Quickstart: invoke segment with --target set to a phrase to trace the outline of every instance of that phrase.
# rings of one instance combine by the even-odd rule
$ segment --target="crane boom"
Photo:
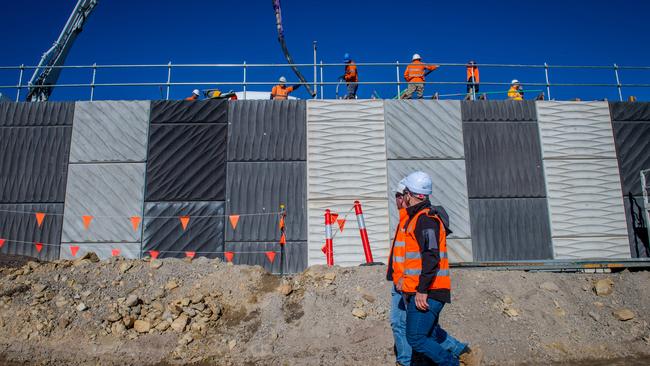
[[[61,73],[62,69],[56,67],[63,65],[68,54],[72,46],[78,35],[82,30],[87,19],[97,5],[99,0],[78,0],[76,5],[65,26],[57,39],[49,50],[44,53],[29,82],[29,90],[26,101],[47,101],[53,90],[53,85],[55,85]]]

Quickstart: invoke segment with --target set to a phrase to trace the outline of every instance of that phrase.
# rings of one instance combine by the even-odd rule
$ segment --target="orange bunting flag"
[[[134,231],[137,231],[141,221],[141,217],[137,216],[132,216],[130,219],[132,226]]]
[[[286,234],[283,232],[280,239],[280,245],[285,245],[286,243]]]
[[[185,253],[187,258],[192,258],[192,260],[195,256],[196,252],[192,251],[186,251]]]
[[[281,216],[280,219],[279,226],[279,230],[283,230],[285,227],[285,220],[284,216]]]
[[[87,216],[82,216],[84,226],[85,230],[89,230],[88,229],[93,218],[93,216],[85,215]]]
[[[268,259],[271,263],[273,263],[276,255],[276,253],[272,251],[268,251],[267,253],[266,251],[266,255]]]
[[[336,220],[339,226],[340,230],[340,232],[342,232],[344,228],[346,220],[346,219],[342,218],[344,219],[338,219]]]
[[[154,250],[150,250],[149,252],[152,258],[153,259],[157,259],[159,255],[159,251]]]
[[[241,215],[230,215],[229,218],[231,225],[234,231],[236,229],[240,216]]]
[[[40,253],[43,247],[43,244],[41,243],[35,243],[35,245],[37,252],[39,252]]]
[[[331,216],[331,223],[335,222],[338,219],[339,215],[338,213],[333,213],[332,211]]]
[[[5,241],[5,239],[0,239],[0,248],[4,245]]]
[[[77,253],[79,249],[79,246],[70,246],[69,248],[72,256],[75,257],[76,257]]]
[[[112,249],[111,254],[114,258],[115,257],[119,256],[121,252],[120,249]]]
[[[225,258],[226,258],[228,262],[232,262],[234,257],[234,252],[225,252],[224,255],[225,253]]]
[[[181,216],[179,217],[183,230],[186,230],[187,226],[189,222],[190,218],[189,216]]]
[[[327,244],[325,244],[321,249],[321,251],[325,254],[327,254]]]
[[[43,221],[44,221],[45,213],[40,212],[36,212],[35,214],[37,222],[39,228],[42,227]]]

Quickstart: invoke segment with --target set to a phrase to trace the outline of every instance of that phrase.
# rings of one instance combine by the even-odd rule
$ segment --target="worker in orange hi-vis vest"
[[[347,94],[345,99],[356,99],[356,97],[358,86],[358,72],[357,67],[354,61],[350,57],[349,53],[345,53],[344,56],[345,70],[344,74],[338,79],[346,81],[347,90]]]
[[[293,85],[288,87],[285,85],[287,81],[285,77],[282,75],[279,79],[279,84],[273,87],[271,93],[271,99],[276,100],[287,100],[289,93],[299,88],[300,84]]]
[[[523,100],[524,93],[518,80],[517,79],[513,79],[511,83],[511,86],[507,93],[508,97],[508,99],[513,100],[519,101]]]
[[[425,76],[430,72],[435,70],[440,66],[436,65],[427,65],[422,62],[420,55],[416,53],[412,57],[412,63],[408,65],[404,73],[404,78],[409,84],[406,92],[402,95],[402,99],[411,99],[414,93],[417,93],[417,99],[423,99]]]
[[[479,93],[479,88],[480,78],[479,69],[475,61],[471,60],[466,64],[466,69],[467,93]]]
[[[190,96],[184,99],[187,101],[191,101],[198,100],[200,95],[200,91],[198,89],[194,89],[191,96]]]

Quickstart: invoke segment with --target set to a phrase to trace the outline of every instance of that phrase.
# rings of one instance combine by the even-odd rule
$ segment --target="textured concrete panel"
[[[395,228],[399,221],[398,211],[394,203],[394,195],[391,189],[403,178],[412,172],[419,170],[423,171],[432,177],[433,187],[430,199],[433,204],[443,206],[449,215],[450,227],[453,232],[449,237],[454,238],[470,238],[470,225],[465,167],[465,162],[461,160],[392,160],[388,162],[389,186],[389,195],[390,227]]]
[[[462,120],[469,122],[483,122],[488,121],[492,122],[503,121],[536,121],[535,103],[532,101],[512,101],[508,100],[502,101],[477,101],[461,101]]]
[[[306,160],[306,102],[297,100],[278,101],[270,100],[244,100],[229,102],[228,161],[259,161]]]
[[[280,237],[279,225],[280,215],[246,215],[253,214],[279,212],[281,204],[285,205],[287,211],[286,226],[287,241],[307,241],[306,176],[306,162],[234,162],[228,164],[226,213],[241,215],[235,231],[230,224],[226,225],[226,237],[228,241],[278,241]]]
[[[626,236],[626,230],[623,203],[616,159],[583,159],[581,160],[546,160],[545,164],[549,203],[553,232],[553,237],[569,237]]]
[[[642,195],[642,190],[640,176],[640,171],[646,169],[650,169],[650,122],[614,122],[613,125],[620,173],[624,194],[632,193],[634,195]]]
[[[542,141],[543,155],[545,159],[615,158],[614,141],[607,102],[569,102],[539,101],[537,105],[539,125]]]
[[[261,266],[271,273],[280,273],[281,257],[280,247],[278,243],[254,242],[227,242],[225,245],[225,251],[230,251],[234,253],[233,260],[233,264],[256,265]],[[285,246],[285,250],[284,273],[298,273],[307,268],[307,241],[301,242],[287,242]],[[269,251],[273,251],[276,255],[272,263],[265,253]]]
[[[150,102],[146,101],[102,101],[98,102],[76,102],[70,157],[70,163],[97,162],[145,162],[147,149],[146,150]]]
[[[70,144],[71,126],[62,126],[60,127],[18,127],[0,128],[0,202],[7,203],[38,203],[63,202],[65,195],[65,190]]]
[[[308,101],[308,199],[384,199],[386,195],[386,153],[382,102],[370,103],[366,101],[357,103],[351,102],[340,103]],[[371,105],[372,113],[361,114],[360,107]],[[328,113],[319,110],[319,114],[315,116],[319,122],[313,122],[311,112],[320,108]],[[356,115],[359,119],[341,119]],[[314,108],[312,104],[325,107]]]
[[[610,102],[609,105],[611,113],[612,121],[650,121],[650,102]]]
[[[38,258],[42,260],[55,260],[59,258],[59,249],[63,217],[63,204],[0,204],[0,238],[6,240],[0,251],[4,254],[24,255]],[[41,227],[38,227],[35,212],[42,212],[46,214]],[[42,251],[38,251],[35,245],[36,242],[43,243]]]
[[[309,213],[309,265],[320,264],[326,264],[326,258],[321,249],[325,243],[325,232],[324,217],[325,209],[329,208],[332,212],[339,213],[339,218],[347,217],[343,232],[339,232],[337,224],[333,229],[334,235],[334,264],[344,266],[355,266],[365,262],[365,257],[354,210],[352,200],[332,200],[328,201],[308,201]],[[361,202],[370,243],[374,260],[386,263],[390,247],[389,237],[394,229],[388,229],[388,200],[365,200]]]
[[[387,151],[388,159],[462,159],[464,154],[460,105],[460,101],[447,100],[443,101],[417,100],[387,100],[385,104]]]
[[[447,249],[449,257],[449,263],[473,262],[473,251],[471,239],[461,239],[447,238]]]
[[[644,235],[645,239],[650,233],[647,229],[647,223],[644,216],[642,221],[646,222],[646,228],[638,227],[635,229],[633,222],[633,214],[635,217],[636,226],[640,226],[638,218],[642,214],[644,205],[643,196],[633,197],[636,202],[633,213],[632,211],[629,199],[626,195],[623,199],[624,200],[625,214],[627,223],[628,235],[630,247],[630,251],[632,258],[646,258],[650,257],[650,246],[645,246],[640,236],[638,235]]]
[[[540,259],[552,259],[553,254],[548,216],[547,201],[543,198],[517,198],[515,199],[470,199],[470,210],[471,218],[473,255],[475,261],[529,260]]]
[[[536,122],[518,122],[480,123],[463,123],[469,198],[526,197],[545,197],[545,189],[538,129]]]
[[[134,231],[130,219],[133,215],[142,217],[143,208],[145,163],[115,163],[113,164],[71,164],[66,195],[64,224],[62,241],[70,243],[99,242],[139,242],[141,238],[141,230]],[[88,229],[84,228],[82,216],[94,216]]]
[[[346,123],[350,121],[354,121],[358,123],[384,121],[384,116],[383,101],[377,100],[307,100],[307,107],[308,123],[321,122],[341,122]]]
[[[226,146],[227,124],[193,125],[151,125],[150,134],[147,170],[147,188],[146,195],[147,201],[224,200],[225,196],[226,164]]]
[[[562,238],[554,238],[553,240],[555,255],[555,259],[592,259],[601,258],[605,259],[626,258],[630,258],[628,239],[626,236],[617,236],[613,237],[584,237]]]
[[[151,116],[150,121],[155,124],[162,123],[227,123],[228,111],[228,100],[219,100],[189,101],[173,101],[167,100],[153,101],[151,107]]]
[[[196,257],[223,258],[224,242],[225,202],[146,202],[145,207],[143,242],[143,255],[149,255],[149,250],[156,250],[160,252],[159,258],[172,257],[180,258],[185,257],[187,251],[192,251],[196,253]],[[191,216],[187,226],[184,231],[179,216]]]
[[[0,126],[57,126],[72,125],[74,112],[74,102],[37,102],[39,103],[27,102],[14,103],[12,102],[0,102]]]
[[[102,260],[112,258],[114,250],[116,255],[117,256],[130,259],[136,259],[140,258],[141,243],[62,243],[60,255],[62,259],[74,260],[82,257],[89,252],[94,252]],[[78,247],[74,257],[72,253],[74,249],[70,247]]]

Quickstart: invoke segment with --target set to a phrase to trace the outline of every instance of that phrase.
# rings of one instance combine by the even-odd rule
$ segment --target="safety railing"
[[[96,88],[123,87],[159,87],[165,89],[163,99],[169,99],[172,87],[240,87],[246,100],[246,94],[251,86],[266,86],[269,91],[271,86],[277,84],[277,80],[267,81],[252,81],[250,75],[251,71],[256,69],[289,68],[289,64],[250,64],[246,62],[239,64],[175,64],[168,62],[167,64],[83,65],[56,67],[65,70],[90,70],[90,79],[88,83],[71,82],[52,85],[53,88],[87,88],[89,92],[89,99],[94,101]],[[591,88],[616,88],[619,100],[623,101],[623,88],[650,88],[650,83],[623,83],[621,76],[621,71],[650,71],[650,66],[620,66],[616,64],[604,66],[552,65],[545,63],[532,65],[518,64],[475,64],[485,76],[485,69],[528,69],[539,72],[535,79],[543,80],[540,82],[521,80],[521,84],[528,88],[544,90],[546,99],[552,99],[552,88],[570,87]],[[340,63],[321,63],[295,64],[298,68],[313,69],[313,79],[309,84],[315,92],[314,98],[325,98],[324,87],[341,85],[337,77],[325,77],[335,67],[339,72],[333,75],[339,75],[346,64]],[[97,82],[98,76],[103,72],[116,69],[129,70],[156,69],[166,71],[166,79],[148,82]],[[360,70],[371,69],[395,70],[395,78],[383,80],[361,80],[356,84],[375,86],[394,86],[398,96],[408,84],[403,78],[403,73],[408,63],[393,62],[395,63],[357,63],[356,65]],[[239,70],[242,81],[213,80],[199,81],[173,81],[175,71],[197,69]],[[552,73],[561,70],[597,70],[611,72],[611,82],[598,82],[588,83],[551,81]],[[28,90],[29,86],[25,81],[27,73],[31,74],[38,67],[21,65],[19,66],[0,66],[0,73],[16,71],[18,75],[16,84],[0,85],[0,90],[15,89],[15,100],[20,101],[24,90]],[[423,84],[442,86],[467,86],[467,80],[460,78],[449,81],[442,81],[433,75]],[[489,86],[499,87],[499,91],[482,92],[479,94],[504,93],[511,82],[491,81],[480,81],[480,87]],[[451,68],[465,76],[465,63],[430,63],[446,68]],[[440,97],[463,96],[467,93],[440,94]],[[236,74],[230,73],[228,79],[237,79]],[[5,76],[1,80],[8,80]]]

